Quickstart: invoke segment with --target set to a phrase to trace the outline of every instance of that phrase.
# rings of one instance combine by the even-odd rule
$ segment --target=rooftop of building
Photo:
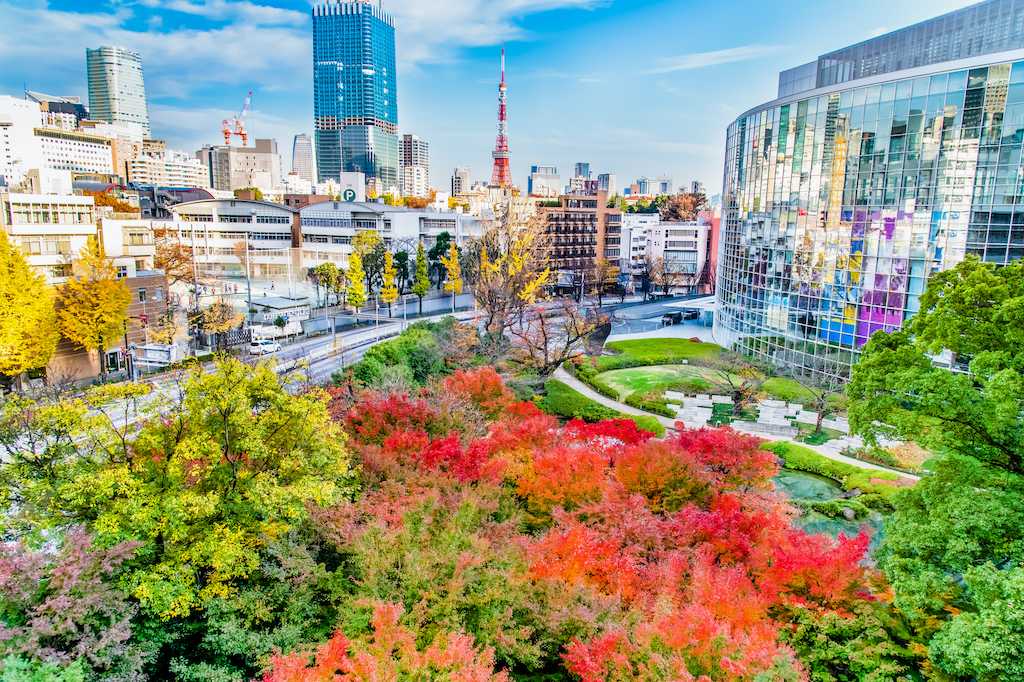
[[[846,47],[820,55],[814,61],[780,72],[778,98],[789,95],[869,77],[952,61],[1024,48],[1024,0],[986,0]]]

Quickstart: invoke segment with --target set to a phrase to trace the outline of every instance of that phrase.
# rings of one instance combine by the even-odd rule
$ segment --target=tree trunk
[[[422,317],[423,311],[422,306],[423,296],[418,296],[419,302],[419,313]]]
[[[105,383],[106,381],[107,370],[106,366],[105,349],[101,344],[98,348],[100,364],[100,374],[101,382]],[[128,354],[129,349],[125,348],[126,359]]]

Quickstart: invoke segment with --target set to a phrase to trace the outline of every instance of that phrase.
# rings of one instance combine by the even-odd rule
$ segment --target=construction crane
[[[222,121],[222,131],[225,137],[225,144],[230,145],[231,135],[238,135],[242,137],[243,146],[247,146],[247,133],[244,126],[251,99],[252,92],[250,91],[248,95],[243,108],[239,117],[234,117]]]

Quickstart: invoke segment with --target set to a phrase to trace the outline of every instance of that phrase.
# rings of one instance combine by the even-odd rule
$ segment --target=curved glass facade
[[[963,69],[964,61],[943,63],[830,86],[786,97],[744,114],[728,128],[717,286],[716,338],[748,353],[809,368],[852,363],[872,332],[898,330],[919,308],[918,298],[932,274],[953,267],[969,253],[996,264],[1024,257],[1024,170],[1021,153],[1024,130],[1024,52],[977,56]]]

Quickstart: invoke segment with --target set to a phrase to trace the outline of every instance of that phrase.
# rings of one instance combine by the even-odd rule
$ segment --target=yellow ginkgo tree
[[[117,271],[112,259],[106,257],[95,237],[90,237],[86,246],[81,249],[79,258],[73,262],[73,274],[59,290],[60,304],[58,315],[61,333],[77,345],[88,350],[96,350],[99,354],[101,375],[105,377],[107,372],[105,352],[125,332],[131,295],[128,287],[123,280],[117,278]]]
[[[17,378],[20,386],[26,371],[45,366],[51,359],[60,334],[54,311],[53,297],[44,277],[32,267],[20,250],[14,247],[5,235],[0,235],[0,373]]]

